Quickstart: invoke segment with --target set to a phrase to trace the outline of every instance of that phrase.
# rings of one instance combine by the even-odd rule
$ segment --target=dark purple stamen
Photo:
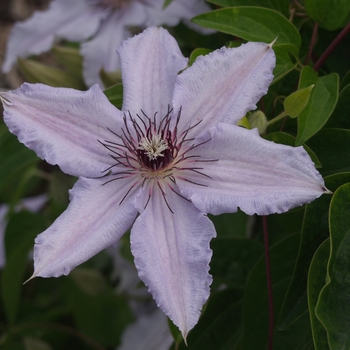
[[[189,200],[181,195],[177,189],[176,182],[176,178],[182,179],[199,186],[208,186],[206,185],[186,178],[186,172],[192,172],[210,179],[211,177],[202,172],[203,168],[199,167],[191,167],[188,162],[182,167],[179,165],[183,162],[189,160],[197,165],[202,162],[211,162],[217,160],[203,159],[197,154],[191,154],[189,153],[212,139],[199,143],[185,146],[189,142],[195,141],[194,137],[188,137],[189,132],[202,122],[200,121],[194,125],[189,127],[182,133],[178,135],[178,127],[181,116],[181,107],[176,116],[175,125],[171,125],[171,121],[174,117],[173,110],[169,108],[167,114],[162,118],[157,120],[158,113],[155,113],[152,118],[148,117],[143,110],[134,117],[130,112],[124,114],[124,126],[119,134],[109,129],[110,132],[120,140],[114,141],[105,140],[103,141],[98,140],[99,143],[108,150],[109,154],[115,163],[103,171],[104,176],[113,176],[103,184],[105,185],[116,180],[124,179],[129,177],[136,176],[120,203],[121,204],[136,186],[145,186],[146,182],[153,181],[160,191],[169,210],[173,213],[165,194],[164,187],[165,183],[160,181],[167,178],[171,181],[167,184],[171,191],[187,201]],[[151,197],[151,192],[145,206],[146,209]]]

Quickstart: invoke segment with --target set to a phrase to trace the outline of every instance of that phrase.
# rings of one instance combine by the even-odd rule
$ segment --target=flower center
[[[173,130],[170,130],[170,123],[172,112],[170,109],[165,117],[157,121],[157,113],[154,114],[153,118],[149,117],[142,112],[144,116],[137,115],[135,119],[129,115],[129,119],[132,123],[134,131],[134,135],[135,140],[131,138],[123,140],[124,144],[128,144],[130,149],[135,148],[134,154],[136,155],[139,164],[146,174],[151,177],[160,175],[165,169],[169,168],[178,154],[179,149],[182,145],[177,143],[177,129]],[[137,140],[137,146],[133,147],[136,143]],[[133,145],[131,148],[131,142]]]
[[[147,116],[141,109],[141,114],[137,114],[133,117],[130,113],[124,115],[124,127],[121,134],[117,134],[110,130],[114,135],[118,137],[119,142],[109,141],[99,142],[107,149],[111,152],[111,156],[116,162],[115,166],[124,166],[128,173],[138,173],[143,177],[148,179],[162,177],[167,177],[172,174],[172,170],[185,158],[186,150],[180,154],[181,147],[188,141],[186,138],[187,132],[182,133],[179,138],[177,132],[177,127],[181,113],[181,109],[176,118],[173,114],[173,111],[169,109],[167,114],[161,118],[157,118],[157,113],[154,114],[152,118]],[[171,127],[171,117],[176,119],[175,125]],[[110,169],[106,169],[107,172],[113,168],[113,165]]]
[[[199,180],[190,176],[211,178],[203,172],[204,168],[201,164],[218,160],[216,159],[202,159],[200,152],[195,151],[211,140],[210,138],[197,144],[195,137],[189,134],[201,121],[179,133],[178,128],[181,115],[181,107],[177,114],[169,107],[167,114],[159,119],[157,112],[151,118],[142,111],[134,116],[130,112],[124,114],[124,126],[118,134],[112,130],[108,129],[113,135],[113,140],[97,141],[107,150],[115,163],[103,171],[103,175],[107,180],[103,185],[122,179],[130,178],[130,185],[120,204],[138,187],[151,183],[160,191],[169,210],[173,212],[168,202],[163,187],[167,186],[175,193],[186,200],[179,192],[176,186],[176,180],[178,176],[198,186],[207,186]],[[152,195],[152,190],[150,190],[149,197],[145,206],[146,207]]]
[[[164,151],[169,148],[166,140],[162,139],[160,135],[156,134],[157,135],[152,135],[151,138],[145,137],[140,140],[139,145],[139,149],[144,151],[144,152],[149,158],[149,160],[156,160],[158,156],[159,157],[164,157],[163,151]]]

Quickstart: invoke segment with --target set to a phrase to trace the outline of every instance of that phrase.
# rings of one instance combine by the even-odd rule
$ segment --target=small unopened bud
[[[265,115],[262,111],[258,110],[258,111],[253,112],[249,115],[248,116],[248,120],[250,125],[252,129],[255,128],[257,128],[259,132],[259,134],[263,134],[266,130],[268,121]]]

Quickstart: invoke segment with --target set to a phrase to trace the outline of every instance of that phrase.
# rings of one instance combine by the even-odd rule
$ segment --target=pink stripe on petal
[[[162,28],[150,27],[141,34],[134,37],[123,42],[118,51],[121,62],[124,91],[123,111],[129,111],[134,115],[137,113],[141,115],[141,108],[150,118],[157,112],[159,117],[163,117],[167,114],[169,104],[171,107],[171,101],[176,77],[179,71],[187,66],[187,59],[183,57],[176,41],[167,31]]]
[[[115,245],[131,225],[135,219],[137,212],[132,203],[132,199],[120,203],[125,193],[125,188],[128,188],[130,180],[120,180],[104,185],[104,179],[88,179],[80,178],[70,192],[71,202],[66,211],[45,231],[36,237],[34,252],[34,263],[35,269],[33,277],[37,276],[44,277],[56,277],[67,274],[78,265],[82,263],[109,246]]]
[[[108,128],[120,134],[120,129],[123,124],[122,113],[111,104],[99,88],[95,86],[86,92],[65,88],[54,88],[40,84],[29,84],[25,83],[17,90],[0,94],[4,99],[4,120],[11,132],[18,136],[20,142],[32,149],[43,159],[52,164],[58,164],[63,171],[71,175],[89,177],[95,177],[103,175],[103,171],[114,162],[109,153],[98,141],[114,138],[119,141],[118,137],[109,132]]]
[[[167,188],[164,193],[172,213],[169,209],[161,192],[154,190],[150,201],[147,207],[136,221],[131,231],[131,248],[140,277],[148,287],[158,305],[179,328],[185,338],[197,322],[203,305],[209,296],[209,289],[212,279],[208,272],[212,252],[209,245],[211,239],[216,235],[214,227],[211,221],[191,204]]]
[[[222,123],[201,136],[197,141],[211,140],[196,149],[196,153],[200,155],[200,160],[210,159],[214,161],[196,163],[202,168],[201,172],[207,176],[200,175],[189,171],[177,182],[182,194],[191,200],[199,210],[217,215],[218,214],[237,211],[238,207],[247,214],[256,214],[263,215],[286,212],[290,209],[310,202],[327,192],[324,186],[324,182],[307,153],[301,146],[297,148],[274,143],[261,138],[256,129],[250,131],[236,126]],[[198,182],[204,186],[194,185]]]
[[[175,111],[182,107],[182,117],[179,127],[181,131],[201,121],[200,125],[194,129],[197,134],[221,122],[236,124],[247,112],[256,108],[256,104],[262,96],[266,94],[273,77],[272,72],[275,65],[275,54],[268,44],[250,42],[237,48],[222,48],[207,55],[198,57],[193,65],[180,74],[177,79],[174,91],[173,105]]]

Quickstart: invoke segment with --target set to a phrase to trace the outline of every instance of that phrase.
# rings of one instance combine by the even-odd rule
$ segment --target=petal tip
[[[185,345],[188,346],[187,339],[188,332],[187,331],[185,332],[186,331],[182,332],[182,335]]]
[[[269,44],[268,45],[269,48],[272,48],[273,44],[274,45],[278,38],[278,36]]]
[[[333,194],[333,192],[328,189],[324,186],[323,189],[324,193],[323,191],[323,194]]]
[[[23,281],[23,285],[27,284],[27,283],[36,277],[37,277],[37,275],[34,271],[33,275],[24,282]]]
[[[0,99],[2,103],[8,105],[8,106],[12,106],[13,104],[11,100],[6,97],[6,93],[0,93]]]

